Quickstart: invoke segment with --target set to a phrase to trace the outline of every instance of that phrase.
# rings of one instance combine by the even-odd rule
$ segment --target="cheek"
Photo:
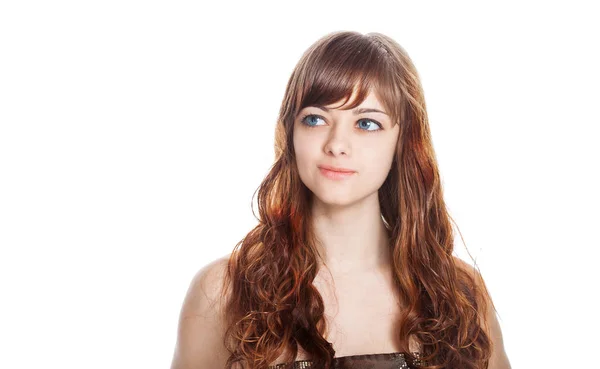
[[[383,155],[386,159],[386,163],[387,163],[389,167],[393,161],[393,160],[396,155],[397,149],[398,137],[397,133],[393,135],[392,135],[390,139],[385,146],[384,144],[385,149]]]
[[[301,134],[297,135],[294,135],[294,149],[297,163],[300,170],[305,167],[311,164],[314,160],[313,156],[315,155],[315,144],[314,140],[309,140]]]
[[[386,176],[390,169],[396,152],[396,141],[392,142],[381,142],[377,145],[373,145],[370,149],[364,150],[361,159],[363,161],[365,168],[368,168],[369,174],[375,177]]]

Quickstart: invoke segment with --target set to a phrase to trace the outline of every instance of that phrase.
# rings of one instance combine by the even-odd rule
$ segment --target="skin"
[[[328,331],[325,335],[335,348],[337,357],[358,353],[393,352],[398,350],[395,324],[399,320],[400,306],[392,281],[387,230],[381,218],[378,191],[390,171],[398,139],[399,127],[394,124],[374,92],[370,91],[366,98],[357,108],[377,109],[383,112],[369,112],[356,115],[353,110],[342,110],[356,98],[356,89],[347,103],[342,100],[324,107],[330,111],[324,111],[318,107],[307,107],[300,111],[294,123],[294,147],[299,174],[302,181],[311,191],[314,197],[312,212],[316,234],[323,246],[320,250],[327,266],[327,274],[321,268],[313,283],[324,300]],[[318,165],[327,165],[355,170],[355,174],[345,180],[332,180],[322,174]]]
[[[351,273],[386,268],[389,264],[387,232],[381,217],[378,196],[378,191],[390,171],[398,139],[399,127],[393,124],[391,118],[386,113],[372,112],[355,115],[353,110],[341,110],[352,102],[356,95],[356,89],[349,101],[344,105],[342,100],[327,106],[330,111],[326,112],[316,107],[306,107],[299,112],[294,124],[293,142],[299,174],[302,181],[311,191],[314,197],[312,210],[316,235],[323,245],[322,254],[327,265],[334,275],[342,276]],[[318,165],[327,165],[352,169],[356,171],[354,175],[343,180],[333,180],[323,176]],[[370,108],[386,111],[372,90],[358,108]],[[315,115],[304,118],[307,113]],[[303,121],[313,126],[309,128]]]

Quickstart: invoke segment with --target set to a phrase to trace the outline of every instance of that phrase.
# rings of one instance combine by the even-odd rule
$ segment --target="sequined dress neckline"
[[[411,369],[420,365],[420,356],[419,352],[411,352],[416,356],[417,360],[413,366],[409,366],[406,359],[406,353],[402,352],[394,352],[390,353],[384,353],[362,354],[334,357],[334,368],[339,369],[354,368],[359,369],[363,368],[376,369]],[[298,369],[313,368],[313,362],[310,360],[298,360],[293,362],[293,366],[288,366],[287,368],[294,369]],[[281,363],[280,364],[272,365],[267,368],[271,369],[286,369],[287,363]]]

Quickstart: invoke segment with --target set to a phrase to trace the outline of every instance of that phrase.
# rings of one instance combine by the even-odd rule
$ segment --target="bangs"
[[[329,105],[342,100],[343,104],[335,108],[344,106],[343,110],[352,109],[360,105],[371,91],[375,94],[392,120],[395,125],[400,122],[405,101],[399,89],[394,77],[400,75],[395,72],[391,54],[381,43],[359,34],[349,33],[321,38],[304,56],[299,65],[300,82],[296,89],[297,94],[294,115],[307,106],[322,106]],[[356,89],[356,97],[349,105],[345,106],[348,102]]]

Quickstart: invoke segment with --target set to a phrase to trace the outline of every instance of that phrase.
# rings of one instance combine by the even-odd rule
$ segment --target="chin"
[[[337,190],[333,189],[327,189],[329,190],[312,191],[313,196],[320,202],[326,205],[335,206],[345,206],[353,204],[357,199],[356,197],[351,194],[344,191]]]

